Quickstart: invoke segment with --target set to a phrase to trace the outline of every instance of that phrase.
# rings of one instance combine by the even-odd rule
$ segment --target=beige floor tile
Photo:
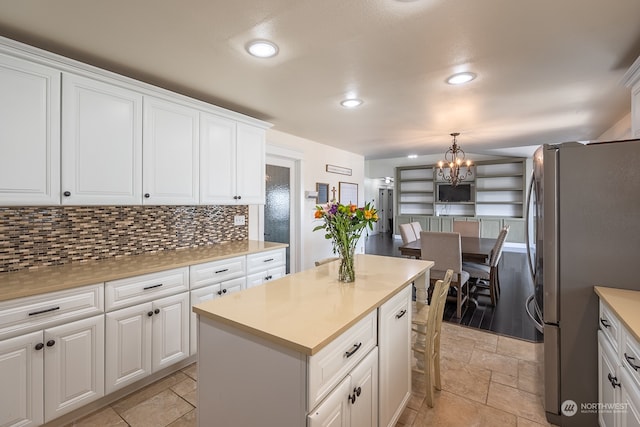
[[[445,391],[436,394],[434,408],[428,408],[425,404],[418,413],[412,427],[424,427],[428,426],[449,427],[470,427],[477,426],[506,427],[516,427],[516,416],[507,412],[478,403],[461,397]]]
[[[518,417],[517,422],[517,427],[550,427],[555,425],[548,423],[541,424],[521,417],[520,417]]]
[[[68,425],[68,427],[127,427],[128,425],[110,406],[95,412],[90,415]]]
[[[418,411],[414,409],[407,407],[403,412],[400,417],[397,423],[396,422],[396,427],[405,426],[412,426],[416,417],[418,413]]]
[[[197,382],[189,377],[177,384],[171,387],[171,391],[172,390],[195,407],[197,404]]]
[[[518,365],[518,379],[517,388],[533,393],[539,396],[543,396],[543,380],[539,363],[523,361],[525,360],[519,360]]]
[[[473,366],[466,363],[451,359],[443,358],[441,361],[441,373],[442,389],[455,394],[484,404],[486,402],[491,376],[491,371]]]
[[[197,427],[196,410],[194,409],[181,417],[177,420],[170,424],[168,427]]]
[[[168,425],[194,409],[193,406],[188,403],[176,394],[170,390],[165,390],[146,400],[122,413],[121,415],[131,427],[163,427]]]
[[[479,349],[474,349],[470,362],[469,362],[471,366],[477,366],[477,367],[491,370],[500,374],[517,377],[518,371],[518,359],[512,357]]]
[[[518,386],[518,378],[517,374],[513,375],[514,374],[508,374],[497,371],[492,371],[491,381],[495,382],[512,387],[517,388]]]
[[[526,419],[543,424],[546,422],[541,399],[534,394],[515,388],[509,387],[492,381],[489,388],[489,392],[486,405],[506,411]]]
[[[188,377],[180,371],[178,371],[145,387],[144,388],[125,397],[114,403],[112,406],[118,414],[122,415],[122,413],[144,401],[182,381]]]
[[[440,351],[441,357],[445,357],[467,363],[470,361],[475,347],[473,341],[466,338],[454,335],[452,336],[442,333]]]
[[[473,344],[475,348],[482,349],[486,351],[492,352],[496,351],[499,336],[493,333],[488,332],[455,324],[443,323],[443,330],[445,331],[442,336],[446,335],[455,336]]]
[[[534,362],[538,362],[538,352],[536,352],[536,347],[540,347],[542,343],[534,343],[509,337],[501,336],[498,338],[497,351],[498,353],[519,359]]]
[[[197,381],[197,363],[194,363],[182,369],[181,371],[193,379]]]

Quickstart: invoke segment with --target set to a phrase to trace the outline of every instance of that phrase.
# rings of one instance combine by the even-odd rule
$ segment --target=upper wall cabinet
[[[195,109],[151,97],[144,97],[143,181],[143,204],[157,205],[162,204],[167,205],[172,204],[193,205],[198,203],[199,165],[199,129],[198,124],[199,112]]]
[[[85,205],[132,205],[141,203],[142,195],[142,95],[133,91],[87,78],[71,74],[64,74],[62,88],[62,171],[61,176],[62,204]]]
[[[265,172],[265,130],[206,113],[201,113],[200,121],[200,202],[204,204],[264,204],[265,194],[264,176]]]
[[[631,124],[632,138],[640,138],[640,58],[639,56],[627,71],[623,77],[622,81],[626,86],[631,88]]]
[[[60,71],[34,63],[0,54],[0,205],[54,205],[60,203],[60,169],[59,165],[60,145]]]

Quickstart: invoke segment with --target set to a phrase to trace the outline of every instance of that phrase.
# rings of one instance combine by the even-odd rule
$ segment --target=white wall
[[[315,191],[317,182],[328,183],[330,189],[337,188],[340,181],[358,184],[358,205],[362,206],[365,201],[364,156],[352,153],[272,129],[268,129],[266,136],[267,145],[296,151],[301,154],[300,162],[301,170],[301,186],[300,190],[302,203],[300,223],[301,227],[301,261],[300,270],[305,270],[314,266],[314,261],[333,255],[330,241],[325,239],[322,231],[312,232],[313,228],[322,223],[314,218],[315,205],[315,199],[304,199],[304,191]],[[351,176],[326,172],[326,164],[353,169]],[[363,238],[355,252],[364,253]]]
[[[600,141],[611,141],[628,139],[632,139],[631,120],[631,112],[621,119],[615,124],[601,135],[598,139]]]

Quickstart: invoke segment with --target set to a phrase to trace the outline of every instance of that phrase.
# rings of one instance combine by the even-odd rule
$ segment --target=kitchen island
[[[409,400],[411,387],[410,354],[411,283],[415,282],[421,299],[429,282],[430,261],[359,254],[356,258],[356,281],[348,284],[337,282],[338,262],[330,263],[216,300],[196,305],[193,309],[198,315],[198,422],[200,426],[254,425],[301,426],[325,425],[328,420],[343,421],[352,425],[394,425]]]

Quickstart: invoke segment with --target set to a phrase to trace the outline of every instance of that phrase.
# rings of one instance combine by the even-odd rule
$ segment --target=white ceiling
[[[571,140],[595,139],[630,111],[630,90],[620,84],[621,77],[640,53],[640,0],[625,0],[271,0],[0,0],[0,35],[68,56],[271,122],[275,129],[361,154],[370,159],[442,153],[451,142],[449,132],[461,132],[458,142],[468,153],[495,153],[495,149]],[[280,46],[279,55],[271,59],[256,59],[246,54],[243,46],[253,38],[269,38]],[[477,80],[462,86],[450,86],[444,82],[451,73],[469,70],[478,74]],[[346,110],[338,102],[350,93],[365,100],[360,109]]]

